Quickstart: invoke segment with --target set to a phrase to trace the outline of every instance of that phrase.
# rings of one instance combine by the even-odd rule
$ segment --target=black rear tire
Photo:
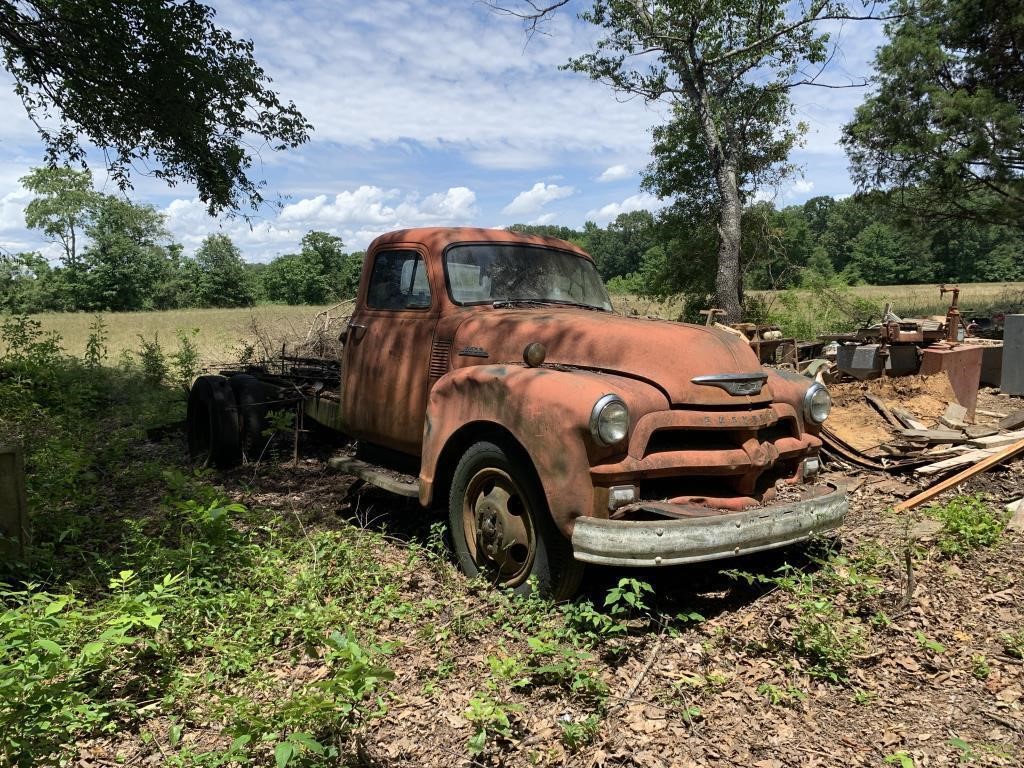
[[[222,376],[208,375],[197,378],[190,389],[187,408],[186,427],[189,452],[193,460],[200,461],[206,466],[213,465],[224,470],[238,465],[242,459],[239,414],[234,393],[227,379]]]
[[[462,570],[470,577],[481,575],[496,585],[504,586],[524,595],[530,594],[534,580],[541,595],[556,600],[570,599],[578,590],[583,576],[584,565],[573,559],[571,543],[555,528],[535,471],[527,458],[492,442],[479,442],[470,447],[460,459],[453,476],[449,501],[449,524],[454,552]]]
[[[228,380],[234,395],[238,409],[240,428],[240,445],[243,461],[254,462],[261,460],[269,439],[263,435],[267,426],[266,416],[271,402],[278,399],[277,389],[248,374],[236,374]]]

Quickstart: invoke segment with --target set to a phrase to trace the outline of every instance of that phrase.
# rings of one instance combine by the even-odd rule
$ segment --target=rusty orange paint
[[[566,306],[497,308],[489,304],[459,306],[449,295],[443,261],[446,248],[457,243],[508,243],[560,250],[591,260],[578,246],[556,239],[474,228],[425,228],[398,231],[379,237],[369,247],[343,358],[341,421],[351,436],[420,458],[420,501],[426,505],[444,502],[434,497],[446,445],[468,425],[485,425],[512,436],[534,464],[556,526],[568,536],[578,516],[599,514],[609,485],[630,484],[644,489],[648,483],[678,480],[683,489],[664,498],[704,498],[724,509],[741,508],[755,498],[768,498],[773,480],[800,481],[800,460],[817,453],[821,445],[815,426],[803,423],[802,399],[810,382],[802,377],[770,370],[760,392],[735,396],[720,387],[693,383],[695,376],[759,374],[763,370],[750,346],[733,334],[702,326],[622,317],[613,313]],[[421,255],[430,293],[429,304],[415,309],[372,309],[367,306],[369,279],[377,255],[398,249]],[[601,446],[590,433],[589,420],[594,403],[605,394],[618,395],[629,407],[631,431],[621,446]],[[547,357],[539,368],[524,365],[523,349],[533,341],[544,345]],[[693,492],[691,485],[705,481],[714,489]]]

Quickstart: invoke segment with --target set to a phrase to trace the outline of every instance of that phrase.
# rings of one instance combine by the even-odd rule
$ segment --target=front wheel
[[[494,443],[480,442],[469,448],[459,461],[453,477],[449,502],[449,521],[455,554],[463,571],[470,576],[482,575],[493,583],[513,589],[522,594],[530,594],[532,576],[541,594],[557,600],[570,598],[579,589],[584,566],[573,559],[571,544],[555,528],[539,485],[528,461]]]

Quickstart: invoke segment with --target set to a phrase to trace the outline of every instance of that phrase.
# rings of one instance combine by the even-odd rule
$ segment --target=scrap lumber
[[[967,414],[967,409],[957,403],[950,403],[943,414],[938,419],[939,423],[952,429],[962,429],[966,426]]]
[[[996,449],[974,449],[915,469],[915,474],[927,476],[944,473],[950,470],[975,463],[996,453]]]
[[[1002,430],[1015,430],[1024,427],[1024,409],[1020,409],[1010,414],[999,421],[999,428]]]
[[[996,426],[988,425],[969,425],[964,430],[968,437],[968,438],[975,439],[986,437],[998,434],[999,430]]]
[[[910,510],[973,477],[1011,458],[1024,451],[1024,440],[1021,440],[991,455],[965,470],[929,488],[913,497],[902,502],[894,507],[894,511],[901,512]]]
[[[976,409],[976,415],[981,415],[986,417],[999,419],[1006,418],[1008,414],[1000,412],[991,411],[979,409]]]
[[[909,429],[904,429],[899,431],[904,437],[914,441],[920,441],[934,444],[941,443],[949,443],[953,444],[966,442],[967,438],[962,432],[949,430]]]
[[[889,424],[895,427],[900,428],[904,426],[892,413],[880,398],[870,393],[865,393],[864,397],[878,412]]]
[[[902,408],[896,407],[891,409],[891,413],[901,422],[904,427],[911,429],[927,429],[927,425],[916,418],[908,411]]]
[[[1024,439],[1024,430],[1017,430],[1019,431],[999,434],[968,440],[967,445],[971,447],[984,448],[996,448],[1011,444]]]

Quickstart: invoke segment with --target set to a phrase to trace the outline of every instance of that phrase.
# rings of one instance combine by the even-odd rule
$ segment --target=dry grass
[[[892,302],[896,314],[906,317],[945,315],[951,298],[950,294],[940,297],[938,284],[879,286],[859,286],[851,289],[851,293],[858,298],[869,300],[877,304],[880,313],[886,302]],[[995,309],[1019,308],[1024,305],[1024,282],[1010,283],[984,283],[962,284],[959,305],[966,315],[975,312],[985,314]],[[662,302],[645,300],[631,295],[618,295],[612,297],[614,307],[624,314],[650,315],[666,319],[677,319],[683,311],[682,301],[677,300]],[[764,298],[771,306],[778,306],[778,302],[774,301],[779,292],[773,291],[749,291],[750,294]]]
[[[107,345],[110,359],[115,362],[123,352],[137,352],[140,348],[139,335],[151,340],[156,336],[166,351],[177,349],[177,331],[199,329],[196,339],[202,361],[207,364],[237,360],[245,343],[255,343],[257,333],[278,341],[283,338],[303,338],[316,315],[328,307],[267,305],[251,308],[225,309],[193,309],[153,312],[107,313],[102,315],[108,334]],[[61,337],[65,352],[75,356],[82,356],[95,316],[83,313],[49,313],[34,316],[46,331],[56,331]]]
[[[951,299],[950,293],[940,297],[939,286],[935,284],[887,286],[858,286],[851,291],[856,297],[876,302],[880,308],[887,302],[892,302],[897,315],[909,317],[925,315],[945,315]],[[1020,304],[1024,297],[1024,282],[1011,283],[984,283],[962,284],[959,305],[964,312],[969,313],[973,311],[986,312],[991,308],[1000,308],[1004,305]],[[770,297],[772,291],[756,292]]]
[[[266,305],[253,308],[233,309],[194,309],[157,312],[109,313],[102,315],[109,333],[108,346],[111,360],[116,360],[124,351],[135,352],[140,348],[139,334],[151,340],[156,335],[167,351],[177,347],[177,330],[199,329],[197,341],[202,359],[207,364],[237,359],[245,343],[254,343],[257,328],[268,344],[280,343],[282,339],[300,339],[305,337],[311,321],[327,307]],[[909,317],[945,313],[950,297],[940,299],[937,285],[913,285],[909,286],[863,286],[853,289],[854,295],[876,302],[880,310],[886,301],[892,301],[897,314]],[[980,283],[962,285],[960,304],[966,313],[1019,306],[1024,302],[1024,283]],[[52,313],[35,315],[45,329],[60,333],[65,351],[77,357],[83,354],[93,316],[85,313]],[[661,302],[642,299],[635,296],[621,295],[612,297],[614,307],[622,314],[677,319],[682,313],[682,301],[676,300]],[[756,292],[769,300],[773,292]]]

